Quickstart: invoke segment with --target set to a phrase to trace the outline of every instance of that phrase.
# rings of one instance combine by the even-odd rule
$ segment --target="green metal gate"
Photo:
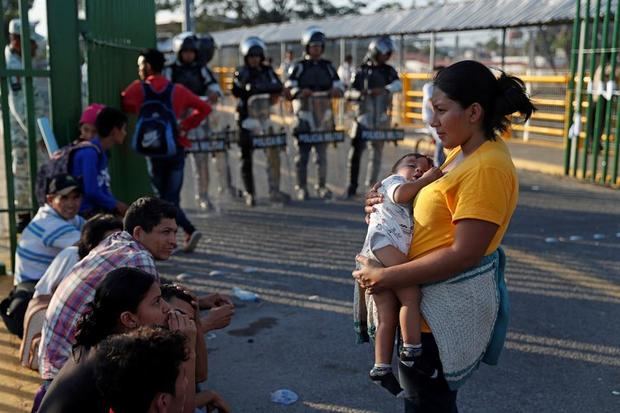
[[[138,77],[137,68],[137,58],[140,49],[156,46],[155,9],[154,0],[86,0],[86,34],[89,87],[89,100],[120,108],[120,93],[127,85]],[[122,148],[114,148],[110,161],[110,169],[113,193],[121,199],[129,203],[141,196],[150,192],[144,157],[136,155],[129,148],[130,135]]]
[[[0,29],[0,98],[4,151],[6,205],[0,208],[0,215],[8,221],[8,247],[6,253],[0,256],[0,261],[13,260],[17,243],[15,214],[22,212],[36,212],[37,202],[34,194],[36,172],[38,167],[36,150],[37,134],[35,123],[35,98],[33,83],[36,78],[49,78],[50,100],[49,110],[54,133],[61,147],[77,137],[78,123],[82,108],[81,64],[84,59],[80,52],[80,37],[85,40],[87,52],[89,102],[98,102],[120,108],[120,91],[137,77],[137,55],[141,48],[154,47],[156,42],[155,25],[155,8],[153,0],[87,0],[79,4],[85,4],[85,20],[79,20],[78,0],[47,0],[47,10],[49,69],[34,69],[30,55],[30,42],[22,42],[22,69],[7,70],[4,54],[7,38],[4,29]],[[28,167],[30,178],[30,205],[16,207],[12,168],[12,151],[9,100],[9,80],[10,76],[19,76],[22,81],[26,105],[26,131],[28,143]],[[127,138],[124,147],[113,150],[110,165],[113,191],[120,199],[129,202],[150,191],[144,159],[130,152]],[[19,0],[22,39],[30,39],[30,27],[28,19],[28,0]],[[2,16],[6,14],[6,2],[2,2]]]
[[[600,184],[616,186],[620,185],[619,168],[620,118],[619,89],[618,85],[620,74],[619,51],[620,43],[620,0],[576,0],[576,17],[574,21],[568,99],[569,105],[567,121],[571,124],[566,138],[564,170],[566,175],[571,175]]]

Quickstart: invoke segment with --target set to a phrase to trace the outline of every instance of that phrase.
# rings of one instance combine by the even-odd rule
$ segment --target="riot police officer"
[[[302,44],[305,48],[305,57],[294,64],[289,71],[289,77],[286,83],[285,95],[291,100],[311,98],[315,92],[329,92],[330,97],[341,97],[344,91],[344,87],[338,76],[336,71],[331,62],[321,57],[325,48],[326,36],[319,28],[311,27],[302,35]],[[314,145],[316,158],[318,181],[316,186],[317,194],[320,198],[326,199],[331,197],[331,192],[326,188],[327,166],[327,143],[321,143],[311,144],[296,142],[297,153],[295,157],[296,179],[295,195],[297,199],[304,200],[308,198],[307,183],[307,166],[311,149]],[[309,132],[310,126],[300,116],[299,109],[296,114],[297,118],[296,133]]]
[[[361,101],[383,97],[391,101],[391,94],[402,91],[402,85],[397,72],[392,66],[387,63],[394,50],[394,44],[389,36],[382,36],[370,42],[368,52],[363,63],[354,74],[351,86],[352,92],[358,94]],[[353,197],[357,191],[361,157],[367,143],[361,139],[361,133],[364,128],[378,128],[375,124],[369,125],[363,112],[365,105],[361,104],[352,133],[352,141],[348,156],[348,173],[349,181],[345,197]],[[369,159],[365,186],[369,187],[377,181],[380,173],[382,152],[384,141],[372,141],[369,145]]]
[[[163,74],[174,83],[180,83],[197,95],[208,98],[209,103],[214,106],[223,95],[216,77],[207,66],[215,51],[215,43],[212,37],[208,34],[199,37],[190,32],[185,32],[173,38],[173,49],[176,53],[176,60],[166,67]],[[212,205],[208,195],[209,176],[208,171],[209,153],[193,153],[189,156],[191,166],[194,173],[195,195],[200,207],[204,209],[212,209]],[[235,195],[231,182],[227,152],[215,152],[212,158],[220,179],[219,192],[224,193],[231,198]],[[188,139],[204,139],[209,131],[209,117],[199,126],[188,133]]]
[[[20,208],[27,208],[32,207],[31,200],[28,145],[25,87],[21,76],[10,76],[9,81],[9,96],[10,122],[12,153],[12,170],[14,178],[15,207]],[[9,22],[9,43],[5,49],[5,57],[7,69],[23,70],[22,58],[21,20],[16,18]],[[34,89],[34,109],[38,116],[43,116],[47,110],[45,103],[48,99],[44,92]],[[38,44],[43,38],[35,32],[34,26],[30,25],[30,48],[32,58],[37,55]],[[25,211],[18,212],[17,232],[21,232],[26,226],[30,219],[30,214]],[[37,140],[37,158],[39,164],[47,158],[41,138]],[[33,67],[37,64],[33,60]]]
[[[276,99],[282,93],[283,85],[271,66],[264,64],[266,47],[263,41],[258,37],[253,36],[244,40],[239,47],[245,64],[236,70],[232,86],[232,94],[238,98],[237,111],[240,136],[239,144],[241,151],[241,176],[245,190],[244,197],[247,206],[255,206],[255,191],[252,166],[252,154],[253,150],[252,133],[249,129],[243,127],[244,121],[249,117],[248,102],[252,96],[262,94],[270,94],[272,99]],[[281,203],[289,201],[289,196],[280,191],[280,148],[271,147],[265,150],[267,158],[267,170],[270,201]]]

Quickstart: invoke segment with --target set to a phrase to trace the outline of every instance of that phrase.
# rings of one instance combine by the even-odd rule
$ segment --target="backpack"
[[[23,336],[20,348],[19,355],[22,366],[27,367],[33,370],[38,370],[38,350],[41,338],[43,324],[47,308],[51,299],[51,295],[42,295],[30,300],[25,315],[23,323]]]
[[[177,121],[172,108],[172,92],[174,88],[174,83],[169,83],[165,89],[159,93],[155,92],[149,84],[142,82],[144,94],[144,101],[140,109],[131,145],[134,151],[148,157],[163,158],[170,157],[176,154],[177,150]]]
[[[0,302],[0,314],[6,326],[8,331],[20,338],[23,336],[23,323],[27,307],[29,302],[32,298],[35,290],[36,281],[28,281],[17,284],[11,291],[8,296]]]
[[[37,173],[35,188],[35,194],[40,206],[44,205],[46,201],[47,186],[50,179],[56,175],[69,173],[71,156],[75,150],[90,147],[95,149],[98,154],[102,154],[100,148],[92,142],[84,141],[70,144],[54,152],[49,160],[41,165]]]

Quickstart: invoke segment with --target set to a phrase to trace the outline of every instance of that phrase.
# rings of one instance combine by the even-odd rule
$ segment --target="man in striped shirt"
[[[17,285],[24,282],[36,282],[41,278],[58,253],[65,248],[76,244],[80,237],[82,227],[85,221],[78,214],[82,198],[82,191],[80,183],[72,176],[67,174],[53,176],[49,181],[46,199],[46,204],[40,207],[36,215],[24,230],[16,250],[14,284]]]
[[[159,278],[154,260],[167,260],[177,246],[176,238],[177,226],[175,219],[177,212],[176,207],[165,201],[150,197],[143,197],[134,202],[129,208],[124,219],[124,231],[113,234],[104,240],[83,259],[74,266],[71,272],[59,285],[52,298],[46,313],[39,349],[39,369],[43,380],[50,380],[55,377],[70,355],[78,321],[94,298],[95,291],[109,272],[119,267],[135,267],[152,274],[155,278]]]

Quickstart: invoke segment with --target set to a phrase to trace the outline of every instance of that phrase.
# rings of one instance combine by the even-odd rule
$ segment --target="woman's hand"
[[[376,182],[373,186],[367,193],[365,199],[365,204],[364,208],[365,216],[365,221],[368,225],[370,221],[370,214],[376,211],[375,210],[374,205],[379,204],[383,202],[383,196],[377,191],[381,186],[381,182]]]
[[[368,291],[368,293],[372,294],[382,289],[383,287],[382,283],[385,281],[383,273],[384,267],[375,261],[364,256],[358,255],[355,260],[362,265],[361,269],[353,271],[352,275],[356,280],[360,286]]]
[[[191,320],[189,316],[185,314],[181,314],[179,311],[172,310],[169,315],[168,322],[168,326],[171,331],[179,331],[187,337],[188,341],[188,350],[194,353],[195,351],[197,330],[195,322]]]

